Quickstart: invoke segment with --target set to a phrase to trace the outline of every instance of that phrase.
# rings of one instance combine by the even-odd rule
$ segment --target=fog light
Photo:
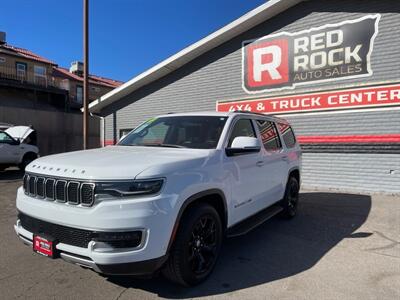
[[[142,238],[142,231],[134,231],[130,232],[95,232],[93,240],[97,242],[96,244],[101,245],[108,246],[114,248],[135,248],[139,246],[141,242]]]

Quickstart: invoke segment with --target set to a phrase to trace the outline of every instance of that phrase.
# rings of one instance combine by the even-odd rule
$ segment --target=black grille
[[[25,193],[28,194],[29,192],[29,185],[28,187],[29,181],[29,175],[25,174],[23,178],[23,188]]]
[[[87,183],[83,183],[81,187],[81,203],[84,205],[89,206],[93,204],[94,198],[94,184]]]
[[[36,219],[22,213],[19,213],[18,217],[20,221],[23,228],[35,234],[42,234],[47,235],[53,238],[59,242],[79,247],[87,248],[88,244],[96,234],[92,231],[86,230],[69,227],[55,224]]]
[[[38,197],[44,198],[45,196],[44,187],[45,179],[42,177],[38,177],[36,183],[36,193]]]
[[[50,178],[49,177],[46,181],[45,186],[45,190],[46,198],[50,200],[54,200],[55,196],[54,191],[55,180]]]
[[[69,182],[67,188],[67,196],[68,202],[74,204],[78,204],[79,202],[79,183],[77,182]]]
[[[35,190],[35,185],[36,177],[32,176],[29,177],[29,182],[28,184],[29,188],[29,192],[27,192],[31,195],[35,195],[34,196],[36,195]]]
[[[55,191],[56,195],[56,200],[57,200],[65,202],[66,200],[65,189],[66,191],[66,181],[62,180],[57,180],[56,185]]]
[[[72,204],[81,204],[84,206],[89,206],[93,205],[95,196],[95,184],[93,183],[66,180],[42,177],[29,174],[25,174],[23,180],[24,193],[32,197],[45,198],[48,200],[57,200],[63,202],[68,202]]]

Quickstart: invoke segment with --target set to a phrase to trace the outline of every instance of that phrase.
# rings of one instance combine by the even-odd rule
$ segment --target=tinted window
[[[278,123],[278,127],[286,146],[289,148],[291,148],[295,146],[296,141],[295,136],[291,127],[287,124],[282,123]]]
[[[13,140],[9,135],[4,132],[0,132],[0,143],[11,143]]]
[[[267,151],[273,151],[277,150],[281,148],[281,145],[279,137],[277,133],[277,130],[273,122],[264,120],[257,120],[257,123],[260,133],[264,147]]]
[[[176,147],[203,149],[211,149],[216,148],[227,117],[197,116],[172,116],[170,117],[154,118],[149,120],[138,127],[124,138],[118,145],[131,146]]]
[[[228,147],[231,147],[233,140],[237,137],[255,137],[255,133],[251,120],[247,119],[239,119],[235,124],[231,133],[231,135],[229,139]]]

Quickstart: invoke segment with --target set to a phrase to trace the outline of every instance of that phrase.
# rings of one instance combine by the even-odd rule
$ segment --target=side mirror
[[[236,137],[233,141],[231,147],[225,149],[227,157],[228,156],[232,156],[249,153],[254,153],[259,152],[261,148],[261,145],[260,140],[254,137]]]

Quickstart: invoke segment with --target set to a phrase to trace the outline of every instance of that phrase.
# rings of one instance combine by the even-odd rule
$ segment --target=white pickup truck
[[[18,190],[16,204],[19,213],[15,228],[17,234],[25,244],[30,245],[34,251],[49,257],[61,257],[67,261],[109,275],[148,275],[160,270],[168,279],[183,285],[194,285],[206,279],[215,265],[223,238],[243,234],[276,214],[290,219],[296,214],[300,182],[301,152],[290,124],[283,119],[253,113],[239,112],[220,113],[208,112],[204,113],[170,114],[150,119],[125,136],[117,145],[99,149],[66,153],[39,158],[27,166],[22,187]]]
[[[17,166],[23,171],[27,165],[38,157],[39,153],[39,150],[36,144],[36,131],[30,127],[26,126],[11,126],[4,130],[5,131],[0,131],[0,171],[12,166]]]

